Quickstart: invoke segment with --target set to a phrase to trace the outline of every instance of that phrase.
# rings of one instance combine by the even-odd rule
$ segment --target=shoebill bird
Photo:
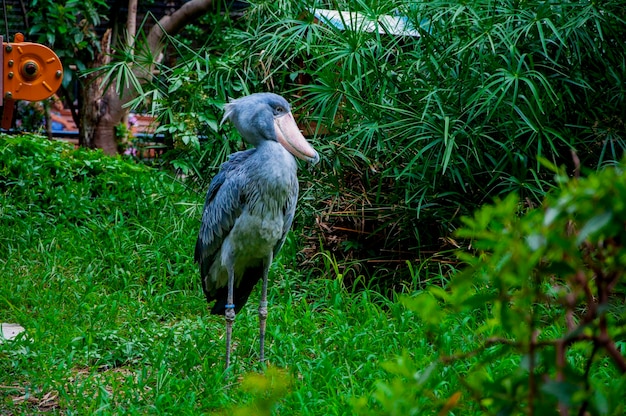
[[[264,361],[265,332],[267,315],[267,291],[269,267],[283,244],[294,217],[298,193],[297,166],[295,157],[316,164],[320,157],[300,132],[291,113],[289,104],[284,98],[272,93],[257,93],[237,99],[227,104],[222,122],[230,120],[247,143],[255,147],[232,154],[224,164],[209,186],[203,211],[200,230],[195,249],[195,260],[199,265],[204,293],[209,303],[215,301],[211,314],[224,314],[226,319],[226,367],[230,366],[232,329],[236,314],[241,310],[258,281],[262,279],[261,296],[259,309],[260,333],[260,361]]]

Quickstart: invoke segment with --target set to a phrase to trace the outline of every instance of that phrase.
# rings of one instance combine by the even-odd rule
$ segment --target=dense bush
[[[189,207],[181,203],[182,198],[197,198],[164,172],[160,172],[116,158],[105,158],[102,153],[84,149],[75,150],[70,145],[34,136],[0,136],[0,230],[0,259],[13,258],[16,250],[33,249],[40,245],[62,248],[68,255],[87,252],[96,257],[102,269],[102,279],[106,280],[108,275],[114,282],[120,277],[119,272],[132,269],[134,264],[146,262],[146,267],[158,266],[165,262],[174,270],[191,266],[189,260],[179,264],[175,260],[180,258],[180,247],[172,247],[164,244],[169,235],[183,233],[185,228],[195,228],[196,218],[184,213]],[[82,246],[63,247],[62,235],[77,233],[82,236]],[[116,248],[115,256],[98,259],[98,252],[111,245]],[[193,247],[193,234],[185,234],[187,243],[184,253]],[[181,277],[183,284],[195,284],[195,280]]]
[[[568,181],[558,192],[551,193],[540,208],[530,209],[519,218],[520,200],[514,193],[494,204],[484,206],[471,217],[465,217],[457,236],[471,241],[472,252],[461,252],[460,257],[468,266],[454,276],[445,290],[433,285],[423,292],[402,298],[402,302],[430,328],[429,338],[438,354],[437,361],[425,363],[418,357],[403,357],[387,367],[396,377],[395,383],[381,385],[376,395],[384,414],[422,414],[428,409],[455,408],[468,409],[469,402],[478,405],[485,414],[566,414],[621,415],[626,410],[623,395],[626,383],[626,205],[623,196],[626,192],[626,173],[621,165],[581,179]],[[464,387],[448,397],[425,402],[421,397],[437,397],[433,389],[441,382],[440,375],[447,370],[462,379]],[[451,344],[449,340],[456,337],[465,339],[459,344]]]
[[[90,219],[101,218],[110,220],[135,219],[144,220],[148,205],[160,204],[164,206],[172,201],[165,201],[157,197],[157,191],[175,186],[165,173],[155,175],[154,171],[141,165],[128,163],[120,158],[103,158],[101,153],[83,149],[76,150],[67,144],[34,136],[1,136],[0,141],[0,191],[5,197],[5,202],[19,205],[2,205],[3,212],[0,218],[4,221],[18,220],[26,216],[34,216],[75,225]],[[126,204],[131,198],[142,203]]]
[[[309,211],[318,213],[319,232],[308,242],[316,250],[331,249],[338,258],[366,260],[353,265],[356,274],[371,272],[389,277],[397,266],[446,248],[459,219],[490,199],[516,191],[525,205],[536,205],[554,185],[551,173],[538,162],[542,157],[572,173],[577,169],[594,169],[615,163],[623,154],[626,63],[622,39],[626,37],[626,12],[621,1],[559,3],[540,1],[408,2],[398,0],[321,2],[317,1],[285,2],[253,1],[240,21],[219,20],[202,54],[186,50],[184,63],[165,71],[167,82],[145,95],[159,91],[161,114],[170,114],[170,130],[184,143],[194,142],[199,133],[208,136],[209,150],[201,156],[213,169],[227,151],[218,125],[222,103],[229,97],[270,89],[287,96],[296,106],[301,125],[316,132],[315,146],[321,151],[323,163],[310,179],[313,184],[304,201]],[[339,30],[323,19],[316,21],[311,10],[316,7],[358,12],[378,29],[369,33],[362,25],[345,17],[342,23],[351,30]],[[404,16],[420,36],[391,35],[380,15]]]

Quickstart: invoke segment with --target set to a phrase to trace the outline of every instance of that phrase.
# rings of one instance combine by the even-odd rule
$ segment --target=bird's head
[[[256,93],[232,101],[225,106],[225,112],[222,123],[230,119],[245,141],[255,146],[259,145],[264,140],[276,141],[296,157],[314,164],[319,161],[319,156],[313,147],[309,144],[300,131],[292,115],[289,103],[281,96],[271,93]]]

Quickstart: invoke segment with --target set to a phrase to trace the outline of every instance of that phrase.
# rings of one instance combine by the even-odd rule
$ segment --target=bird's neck
[[[297,165],[294,156],[278,143],[273,141],[265,141],[257,147],[255,157],[260,169],[255,170],[260,176],[257,180],[259,184],[263,183],[264,185],[277,190],[282,188],[287,190],[293,186],[294,180],[297,184]]]
[[[280,163],[289,169],[297,170],[297,165],[295,159],[295,157],[280,144],[278,142],[270,140],[264,140],[256,147],[260,157],[262,157],[267,163]]]

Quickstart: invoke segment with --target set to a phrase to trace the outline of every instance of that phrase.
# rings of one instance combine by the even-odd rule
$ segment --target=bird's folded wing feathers
[[[209,187],[202,215],[202,222],[195,248],[195,261],[200,263],[204,276],[215,254],[232,228],[236,219],[240,215],[245,202],[241,192],[243,188],[243,178],[237,174],[237,166],[244,161],[253,153],[254,149],[233,154],[222,166],[219,173],[213,179]]]
[[[274,247],[273,254],[275,258],[277,256],[285,241],[287,236],[287,234],[291,227],[294,217],[297,203],[299,188],[297,180],[295,186],[291,188],[291,193],[284,208],[284,221],[281,240],[280,239],[279,243]]]

